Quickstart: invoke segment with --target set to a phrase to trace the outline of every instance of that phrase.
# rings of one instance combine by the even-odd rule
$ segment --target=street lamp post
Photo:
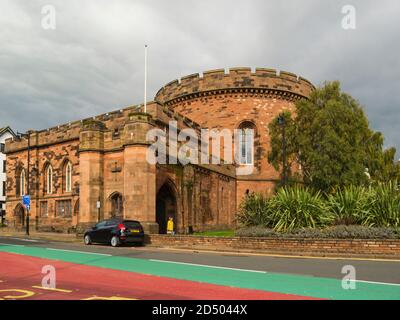
[[[27,147],[28,154],[28,158],[27,163],[28,161],[27,168],[27,194],[29,197],[30,193],[30,152],[31,144],[30,137],[30,133],[28,130],[28,133],[23,133],[17,132],[17,134],[18,136],[27,138],[28,142],[28,149]],[[26,222],[26,235],[30,236],[29,235],[30,233],[29,227],[30,221],[30,205],[27,209]]]
[[[285,186],[286,186],[287,182],[287,174],[286,147],[286,132],[285,128],[286,122],[284,117],[282,113],[278,118],[278,124],[281,125],[282,129],[282,162],[283,166],[282,179],[282,185]]]

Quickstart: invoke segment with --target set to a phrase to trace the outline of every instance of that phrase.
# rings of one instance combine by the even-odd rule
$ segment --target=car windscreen
[[[139,228],[137,229],[141,228],[141,227],[140,223],[139,223],[135,221],[124,221],[123,224],[128,228],[132,228],[130,229],[137,228]]]

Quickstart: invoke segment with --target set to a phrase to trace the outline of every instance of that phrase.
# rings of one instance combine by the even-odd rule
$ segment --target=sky
[[[15,131],[38,130],[143,103],[144,81],[144,45],[148,43],[148,100],[152,100],[159,89],[168,82],[186,75],[213,69],[236,67],[262,67],[288,71],[303,76],[319,87],[326,81],[340,80],[343,90],[357,99],[364,108],[374,130],[381,131],[385,137],[385,147],[394,146],[400,151],[400,111],[400,40],[400,1],[396,0],[245,0],[143,0],[70,0],[66,1],[38,0],[0,0],[0,127],[10,125]],[[342,20],[348,14],[341,11],[346,4],[355,7],[356,29],[343,29]],[[55,10],[55,29],[48,27],[50,22],[46,4]]]

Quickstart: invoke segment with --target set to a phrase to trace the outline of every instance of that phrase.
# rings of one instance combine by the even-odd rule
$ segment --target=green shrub
[[[299,186],[293,186],[279,189],[273,197],[269,198],[261,194],[250,194],[241,204],[237,219],[240,225],[247,226],[259,226],[272,229],[279,232],[285,232],[302,228],[320,228],[332,225],[361,225],[371,227],[400,227],[400,192],[396,182],[391,182],[366,188],[367,187],[350,186],[340,189],[325,197],[319,192],[314,192],[310,189]]]
[[[395,239],[399,237],[395,229],[391,228],[379,227],[379,228],[354,225],[346,226],[348,225],[341,225],[327,228],[323,230],[323,237],[327,238],[344,239]]]
[[[249,227],[236,230],[235,235],[241,237],[263,237],[267,238],[298,239],[400,239],[400,233],[399,229],[382,227],[378,228],[352,225],[349,226],[345,225],[340,225],[338,226],[334,226],[323,229],[313,228],[302,228],[296,229],[286,232],[277,232],[271,229],[262,227]]]
[[[371,191],[370,189],[358,186],[348,186],[338,190],[333,194],[328,195],[327,205],[332,216],[334,225],[349,225],[362,224],[365,218],[369,213],[371,206],[371,202],[375,201],[371,196]]]
[[[237,221],[241,224],[245,226],[268,226],[269,222],[269,200],[266,196],[262,194],[252,193],[245,198],[241,204],[239,211],[236,217]]]
[[[390,183],[379,184],[372,188],[372,192],[370,198],[370,208],[363,220],[362,224],[367,226],[390,227],[400,227],[400,193],[397,182],[388,182]]]
[[[286,231],[298,228],[313,228],[325,226],[330,223],[331,218],[326,209],[326,204],[320,192],[313,192],[310,189],[298,186],[279,189],[276,195],[269,201],[269,213],[268,226],[272,228],[276,231]]]

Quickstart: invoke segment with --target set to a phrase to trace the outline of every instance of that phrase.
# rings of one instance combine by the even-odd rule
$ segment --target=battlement
[[[172,81],[159,90],[154,100],[161,103],[170,103],[177,99],[204,92],[228,90],[255,89],[254,93],[269,91],[269,90],[283,92],[298,96],[307,98],[315,88],[311,82],[295,74],[284,71],[278,71],[274,69],[258,68],[253,72],[251,68],[242,67],[238,68],[230,68],[227,72],[223,69],[219,69],[206,71],[201,74],[198,73],[186,76],[176,80]]]
[[[120,142],[116,139],[112,139],[113,134],[119,137],[119,133],[124,129],[125,125],[130,119],[132,114],[136,114],[143,111],[143,105],[126,107],[122,109],[92,117],[60,125],[43,130],[35,131],[30,131],[30,144],[31,148],[44,147],[50,145],[62,143],[80,139],[80,133],[83,131],[103,131],[113,142],[109,148],[113,148]],[[169,121],[176,120],[179,128],[191,128],[200,131],[201,126],[190,119],[172,110],[157,103],[150,101],[147,106],[147,113],[157,122],[168,126]],[[26,150],[28,146],[28,140],[26,135],[20,139],[18,137],[7,139],[6,148],[6,153],[11,153]]]

